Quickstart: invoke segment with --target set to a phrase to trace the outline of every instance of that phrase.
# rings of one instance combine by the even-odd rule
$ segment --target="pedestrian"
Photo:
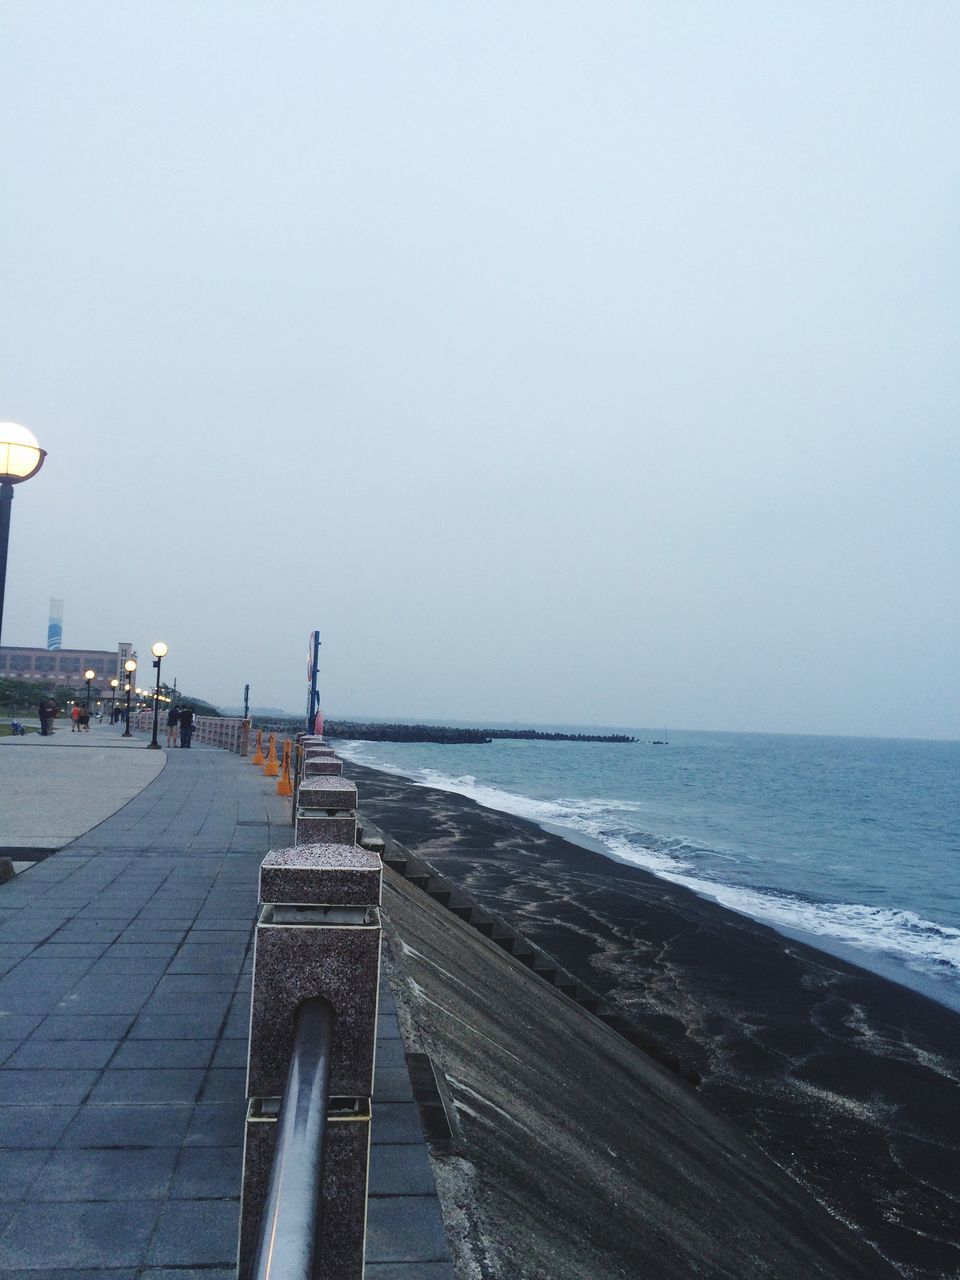
[[[188,706],[181,708],[179,721],[180,735],[180,748],[190,748],[193,729],[194,716],[193,709]]]
[[[181,710],[179,705],[171,705],[167,715],[167,740],[166,745],[168,748],[175,747],[177,738],[181,715]]]
[[[71,732],[80,732],[80,722],[81,710],[79,704],[75,703],[71,711],[72,727]]]
[[[88,709],[84,708],[80,710],[79,721],[79,727],[84,732],[89,732],[90,713]]]
[[[49,733],[49,720],[48,705],[46,700],[42,700],[39,704],[38,710],[40,722],[40,731],[42,736],[47,736]]]
[[[55,721],[58,713],[57,705],[53,698],[48,698],[46,701],[47,712],[48,734],[52,735],[55,731],[53,727]]]

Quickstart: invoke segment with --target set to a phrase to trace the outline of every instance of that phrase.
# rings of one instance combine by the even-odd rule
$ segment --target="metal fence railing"
[[[320,996],[305,1000],[297,1011],[292,1050],[277,1128],[277,1132],[253,1270],[253,1280],[314,1280],[316,1263],[323,1213],[322,1189],[330,1079],[334,1014],[331,1004]]]

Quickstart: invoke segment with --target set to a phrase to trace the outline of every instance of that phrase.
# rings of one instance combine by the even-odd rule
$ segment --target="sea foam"
[[[628,865],[633,865],[770,927],[890,976],[960,1010],[960,930],[928,920],[912,911],[855,902],[819,901],[801,895],[731,882],[723,877],[724,863],[737,863],[737,856],[680,836],[666,840],[642,832],[645,802],[600,797],[539,799],[480,781],[471,774],[453,775],[434,768],[401,768],[380,758],[367,742],[338,742],[339,753],[357,763],[406,778],[417,785],[462,795],[485,807],[526,819]],[[705,861],[717,875],[703,873]]]

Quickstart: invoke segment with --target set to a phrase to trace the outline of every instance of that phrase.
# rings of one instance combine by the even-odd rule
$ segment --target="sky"
[[[0,22],[0,418],[30,426],[49,455],[40,474],[15,492],[2,642],[44,645],[51,596],[64,599],[64,647],[169,644],[163,675],[219,705],[253,704],[303,710],[308,634],[321,631],[320,691],[327,715],[960,738],[960,361],[958,357],[960,6],[944,3],[414,0],[5,1]]]

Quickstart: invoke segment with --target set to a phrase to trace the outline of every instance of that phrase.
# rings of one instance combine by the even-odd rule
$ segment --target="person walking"
[[[54,725],[58,712],[57,704],[53,698],[48,698],[45,703],[47,715],[47,733],[50,735],[55,734]]]
[[[40,723],[40,731],[42,736],[47,736],[49,733],[49,717],[48,706],[46,700],[42,700],[39,704],[38,711]]]
[[[80,732],[80,724],[81,710],[79,704],[75,703],[71,711],[72,727],[71,732]]]
[[[179,705],[172,705],[167,715],[167,738],[166,745],[168,748],[175,747],[178,734],[178,728],[180,723],[181,711]]]
[[[192,707],[186,706],[181,709],[179,722],[180,732],[180,747],[189,749],[191,745],[191,741],[193,730],[194,715]]]

